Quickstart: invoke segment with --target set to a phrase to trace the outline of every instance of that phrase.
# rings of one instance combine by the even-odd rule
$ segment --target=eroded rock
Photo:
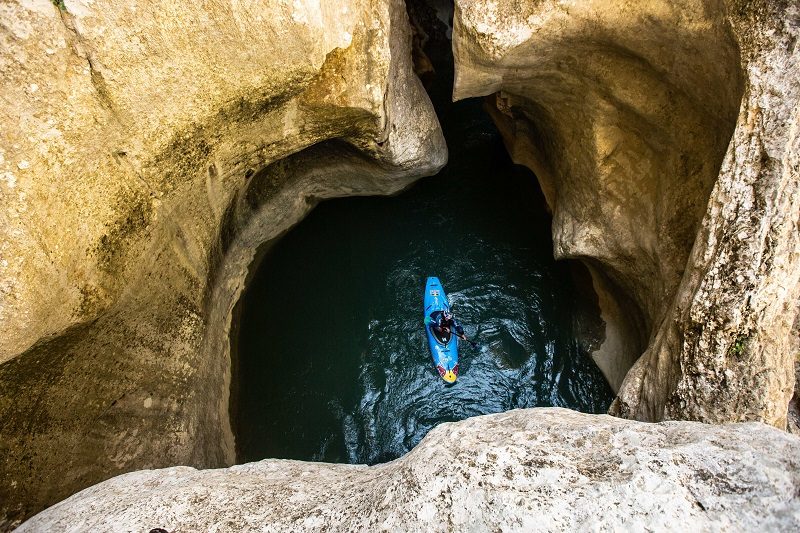
[[[2,6],[0,192],[4,206],[0,213],[0,324],[0,446],[0,522],[22,518],[90,484],[125,471],[178,464],[208,467],[233,464],[233,443],[228,417],[230,315],[258,245],[285,232],[322,199],[344,195],[393,193],[444,165],[447,150],[432,106],[410,66],[410,31],[402,1],[360,0],[341,2],[267,1],[201,3],[140,0],[96,3],[65,0],[61,9],[48,0],[18,0]]]
[[[199,471],[184,467],[128,473],[87,489],[30,519],[18,531],[117,530],[145,531],[158,526],[170,531],[254,530],[419,531],[502,530],[506,531],[643,530],[796,530],[800,525],[800,438],[759,423],[713,426],[690,422],[644,423],[551,408],[512,411],[438,426],[409,454],[391,463],[371,467],[270,460],[219,470]]]
[[[463,0],[456,2],[454,45],[457,72],[454,98],[492,94],[490,108],[514,159],[535,171],[554,215],[553,231],[556,256],[583,259],[592,273],[606,323],[606,342],[594,356],[619,395],[612,412],[637,419],[685,418],[717,422],[759,419],[783,428],[793,384],[792,328],[800,295],[800,233],[797,228],[800,206],[797,137],[800,68],[796,46],[799,30],[797,4],[780,1],[745,2],[709,0],[638,2],[597,0],[576,3]]]

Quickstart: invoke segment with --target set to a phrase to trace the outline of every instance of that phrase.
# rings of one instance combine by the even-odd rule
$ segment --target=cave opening
[[[426,51],[414,59],[439,116],[450,153],[448,165],[435,176],[423,179],[395,197],[356,197],[325,201],[285,236],[263,245],[237,307],[231,341],[233,365],[231,412],[238,463],[273,458],[373,464],[395,459],[412,449],[434,425],[478,415],[534,406],[561,406],[592,413],[606,412],[613,398],[613,391],[589,355],[603,340],[603,324],[586,270],[578,263],[553,261],[550,216],[535,176],[527,168],[513,164],[480,98],[451,103],[453,64],[449,45],[448,2],[418,3],[408,3],[415,34],[415,48]],[[460,378],[453,387],[445,384],[435,371],[422,326],[422,296],[426,276],[439,276],[466,331],[480,343],[476,349],[463,343],[460,349]]]

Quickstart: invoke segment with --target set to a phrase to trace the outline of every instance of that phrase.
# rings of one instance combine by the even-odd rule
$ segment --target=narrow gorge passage
[[[477,100],[449,103],[453,67],[435,60],[438,80],[430,90],[450,148],[450,163],[437,175],[423,180],[402,194],[391,198],[351,198],[324,202],[278,243],[270,243],[240,303],[241,319],[234,366],[232,413],[239,463],[271,457],[349,463],[379,463],[408,453],[436,424],[517,408],[540,406],[561,406],[592,413],[606,412],[614,394],[588,354],[587,331],[603,331],[591,301],[591,285],[576,287],[574,265],[553,261],[550,223],[534,174],[512,163],[495,128]],[[422,298],[425,276],[439,275],[467,332],[481,343],[479,350],[460,345],[461,374],[456,385],[446,386],[435,372],[422,327]]]

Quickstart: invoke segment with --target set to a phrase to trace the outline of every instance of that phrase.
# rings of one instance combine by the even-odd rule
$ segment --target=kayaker
[[[435,311],[431,314],[432,324],[432,328],[437,335],[441,337],[450,332],[454,331],[456,335],[463,340],[467,341],[468,340],[461,325],[457,321],[454,316],[450,311],[444,310],[446,311]]]

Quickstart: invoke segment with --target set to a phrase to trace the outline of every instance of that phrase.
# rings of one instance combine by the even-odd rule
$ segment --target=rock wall
[[[87,486],[124,472],[179,464],[217,468],[234,462],[228,415],[230,318],[258,245],[284,233],[322,199],[343,195],[393,193],[444,165],[447,150],[432,108],[411,68],[411,33],[400,0],[181,2],[167,0],[87,1],[12,0],[0,6],[0,199],[0,458],[0,529]],[[782,427],[794,383],[800,266],[798,5],[780,0],[535,1],[461,0],[455,15],[456,98],[491,95],[489,106],[515,160],[535,170],[554,215],[555,254],[582,260],[590,268],[606,325],[606,338],[595,357],[619,395],[612,412],[635,419],[759,420]],[[275,527],[399,527],[412,515],[420,527],[587,527],[599,520],[610,526],[668,527],[674,518],[708,528],[798,528],[797,440],[757,424],[718,428],[687,424],[645,425],[556,411],[513,413],[442,427],[406,458],[375,468],[269,462],[201,473],[185,468],[135,473],[89,490],[35,519],[28,528],[186,526],[266,524],[259,513],[273,513]],[[321,506],[317,491],[332,488],[350,507]],[[292,509],[274,506],[288,491],[295,500]]]
[[[179,464],[219,468],[235,461],[228,412],[230,368],[228,338],[232,310],[257,245],[286,231],[322,199],[344,195],[393,193],[444,165],[447,151],[435,114],[410,65],[410,30],[401,0],[357,0],[322,4],[302,1],[190,2],[143,0],[99,3],[65,0],[60,8],[47,0],[15,0],[1,7],[0,178],[0,324],[0,458],[0,524],[8,525],[91,484],[126,471]]]
[[[199,471],[185,467],[130,473],[86,489],[29,520],[18,531],[126,530],[143,532],[158,526],[170,531],[258,530],[291,531],[436,531],[673,530],[792,531],[800,527],[800,438],[759,423],[713,426],[689,422],[649,424],[552,408],[513,411],[436,427],[411,453],[393,462],[376,466],[338,465],[281,460],[268,460],[221,470]]]
[[[761,420],[782,428],[787,426],[787,407],[795,386],[794,363],[800,359],[793,325],[798,318],[800,295],[800,75],[800,54],[796,45],[800,32],[800,5],[790,2],[729,2],[730,18],[742,52],[742,67],[748,78],[738,120],[676,297],[669,306],[668,318],[656,329],[649,348],[629,374],[614,412],[640,418],[683,418],[717,423],[730,421]]]
[[[554,215],[553,230],[556,257],[582,259],[592,272],[606,324],[606,341],[594,356],[618,394],[612,413],[643,420],[682,418],[717,422],[757,419],[783,428],[793,387],[792,328],[800,295],[800,234],[797,230],[800,207],[797,133],[800,68],[796,43],[800,26],[796,2],[693,0],[642,2],[595,0],[575,4],[548,0],[524,3],[481,0],[459,0],[456,5],[453,45],[456,63],[455,98],[491,95],[488,105],[515,160],[535,171]]]

